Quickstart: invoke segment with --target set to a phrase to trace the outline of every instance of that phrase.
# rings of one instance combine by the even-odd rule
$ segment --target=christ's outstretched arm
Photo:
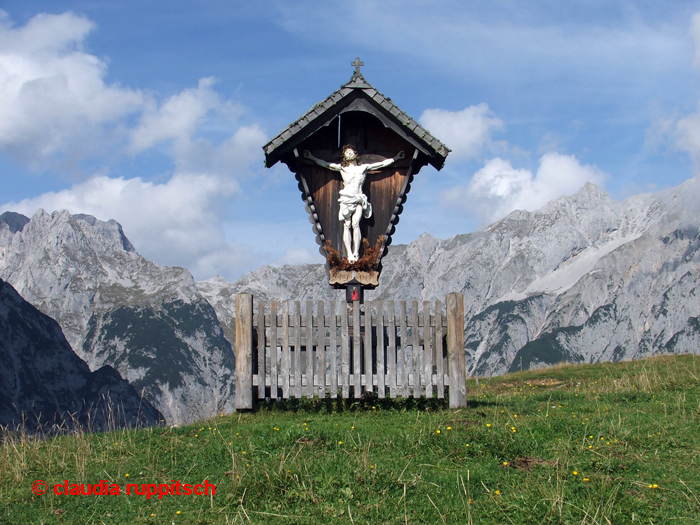
[[[307,150],[303,150],[303,157],[307,158],[315,163],[320,166],[332,170],[337,171],[341,171],[342,167],[340,164],[334,163],[330,163],[316,157]]]
[[[375,163],[365,165],[367,170],[373,170],[378,169],[389,166],[398,160],[405,158],[405,153],[401,150],[395,157],[387,159],[383,161]]]

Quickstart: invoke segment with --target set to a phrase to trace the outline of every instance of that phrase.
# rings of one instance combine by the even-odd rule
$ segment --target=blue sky
[[[700,2],[587,2],[269,1],[0,1],[0,211],[14,210],[31,216],[38,208],[61,209],[119,221],[141,254],[161,264],[188,267],[199,280],[219,274],[232,279],[263,264],[322,262],[292,175],[282,166],[264,170],[261,145],[352,76],[351,60],[360,55],[366,79],[453,149],[442,172],[426,167],[417,175],[393,242],[409,242],[425,231],[442,238],[480,228],[516,209],[536,210],[550,199],[577,191],[587,180],[598,184],[616,198],[676,185],[695,175],[700,151]]]

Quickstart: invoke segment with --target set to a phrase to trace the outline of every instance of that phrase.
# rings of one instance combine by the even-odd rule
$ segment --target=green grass
[[[292,404],[285,410],[262,408],[256,412],[222,417],[192,426],[71,435],[42,440],[7,434],[0,455],[0,524],[248,523],[545,524],[700,523],[700,356],[679,356],[613,364],[564,366],[469,383],[469,408],[449,411],[434,401],[366,401],[357,405],[341,405],[320,400]],[[205,479],[217,486],[215,496],[177,496],[151,497],[123,494],[127,483],[203,483]],[[51,488],[66,479],[73,483],[93,483],[103,479],[120,484],[121,496],[56,496]],[[51,489],[43,496],[32,495],[31,486],[36,479],[44,479]]]

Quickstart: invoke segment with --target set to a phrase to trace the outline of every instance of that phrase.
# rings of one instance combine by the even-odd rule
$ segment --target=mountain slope
[[[31,432],[38,428],[48,431],[53,427],[70,428],[76,423],[93,430],[127,426],[149,426],[161,423],[162,415],[110,366],[105,366],[94,372],[72,350],[57,323],[24,300],[9,284],[0,279],[0,424],[12,427],[23,426]]]

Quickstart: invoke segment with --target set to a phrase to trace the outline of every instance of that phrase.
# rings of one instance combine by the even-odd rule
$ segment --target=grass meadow
[[[0,524],[327,524],[667,524],[700,523],[700,357],[686,355],[612,364],[563,366],[468,382],[469,408],[452,411],[436,400],[392,400],[364,399],[358,403],[317,400],[261,407],[254,412],[228,415],[185,427],[82,433],[42,439],[5,432],[0,451]],[[165,496],[125,495],[126,484],[172,484],[172,480],[193,485],[206,482],[216,485],[216,495]],[[120,486],[120,495],[56,495],[53,486],[107,481]],[[31,489],[37,478],[47,482],[49,491],[40,497]]]

